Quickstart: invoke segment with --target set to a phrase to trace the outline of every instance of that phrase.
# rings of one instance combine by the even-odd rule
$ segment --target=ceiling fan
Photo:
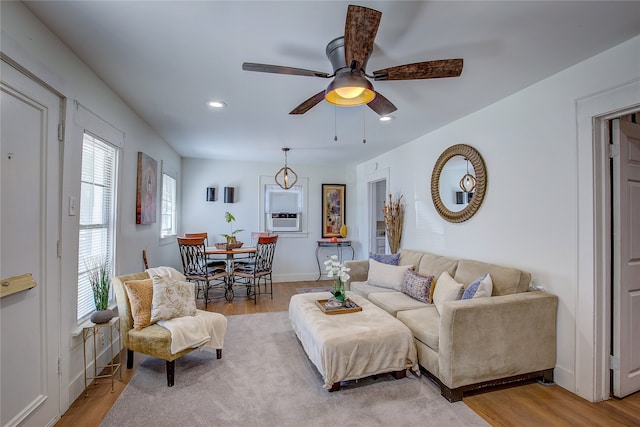
[[[369,79],[378,80],[405,80],[456,77],[460,76],[463,66],[463,59],[452,59],[428,61],[396,66],[375,71],[372,75],[366,74],[366,66],[372,50],[382,15],[380,11],[360,6],[348,5],[344,35],[333,40],[326,46],[326,54],[333,68],[333,74],[305,69],[283,66],[245,62],[242,66],[242,70],[251,71],[328,78],[334,78],[327,88],[304,101],[292,110],[289,114],[303,114],[325,99],[329,102],[341,106],[353,106],[366,104],[380,116],[388,115],[397,110],[396,106],[374,89]]]

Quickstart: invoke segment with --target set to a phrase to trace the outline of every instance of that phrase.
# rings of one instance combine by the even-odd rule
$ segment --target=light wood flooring
[[[558,386],[544,386],[534,382],[484,392],[464,397],[463,402],[493,426],[640,426],[640,392],[623,399],[612,399],[603,402],[591,403],[573,394]],[[132,370],[124,369],[122,382],[116,381],[115,392],[111,393],[110,380],[99,380],[98,384],[90,385],[87,398],[82,394],[56,424],[57,427],[78,426],[87,427],[98,426],[125,387],[137,368],[137,362]],[[297,288],[315,287],[331,284],[328,282],[291,282],[274,284],[274,297],[272,301],[268,296],[259,297],[257,305],[240,296],[230,304],[220,298],[209,303],[207,310],[219,312],[227,316],[265,312],[287,311],[290,297],[296,293]],[[204,309],[203,301],[198,301],[198,308]],[[136,354],[136,362],[140,361],[144,356]],[[176,372],[176,382],[180,377],[179,372]],[[127,358],[123,351],[123,361]]]

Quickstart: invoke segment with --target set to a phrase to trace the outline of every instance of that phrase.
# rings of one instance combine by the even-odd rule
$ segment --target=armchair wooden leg
[[[134,358],[134,353],[132,350],[128,349],[127,350],[127,369],[131,369],[133,368]]]
[[[222,357],[222,349],[216,349],[216,353],[217,359],[221,359]]]
[[[167,361],[166,363],[167,383],[168,387],[172,387],[174,384],[175,363],[175,360],[171,361]]]

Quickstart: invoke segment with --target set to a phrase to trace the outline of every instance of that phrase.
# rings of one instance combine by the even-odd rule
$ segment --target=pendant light
[[[281,149],[285,154],[285,165],[276,173],[275,178],[276,183],[282,188],[286,190],[290,189],[296,184],[298,177],[296,173],[292,169],[288,167],[287,162],[287,152],[291,149],[286,147]]]
[[[469,163],[468,159],[464,159],[466,160],[467,173],[461,179],[459,184],[462,191],[468,193],[472,192],[475,188],[476,184],[476,180],[474,176],[469,173]]]

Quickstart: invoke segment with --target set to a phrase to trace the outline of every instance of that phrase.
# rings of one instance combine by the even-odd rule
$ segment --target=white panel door
[[[60,269],[57,254],[57,243],[60,233],[60,147],[56,137],[60,114],[60,98],[1,60],[1,80],[0,190],[0,278],[6,278],[30,272],[38,284],[35,288],[3,297],[0,304],[0,381],[1,385],[0,414],[1,426],[50,426],[60,417],[60,385],[58,371],[60,332]]]
[[[613,193],[614,211],[613,218],[614,228],[613,293],[614,359],[619,361],[619,369],[613,370],[613,394],[617,397],[623,397],[640,390],[640,125],[625,121],[612,120],[614,150],[619,153],[614,158],[614,189]]]

